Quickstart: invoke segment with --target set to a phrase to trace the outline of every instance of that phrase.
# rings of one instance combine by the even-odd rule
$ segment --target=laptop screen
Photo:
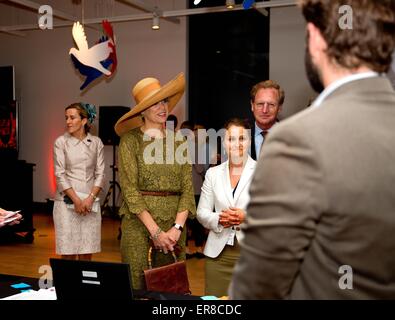
[[[51,258],[50,263],[53,275],[53,284],[56,290],[57,300],[88,299],[105,299],[128,300],[132,300],[133,296],[129,264],[123,263],[103,262],[76,260],[68,260]]]

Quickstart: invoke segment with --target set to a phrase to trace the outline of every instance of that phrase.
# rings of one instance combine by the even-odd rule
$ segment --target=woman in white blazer
[[[227,295],[227,291],[232,275],[234,266],[239,257],[240,249],[238,243],[242,236],[241,227],[246,215],[246,208],[249,201],[249,189],[256,163],[248,154],[250,143],[250,127],[247,122],[236,118],[228,121],[224,126],[226,130],[224,142],[228,160],[220,165],[209,169],[206,174],[197,211],[197,218],[204,227],[210,230],[204,250],[206,256],[205,271],[205,295],[223,296]]]

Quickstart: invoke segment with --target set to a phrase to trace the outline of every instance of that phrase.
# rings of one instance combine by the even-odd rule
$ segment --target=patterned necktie
[[[263,139],[260,149],[259,154],[263,153],[262,152],[263,147],[262,149],[262,147],[266,136],[268,132],[267,130],[264,130],[259,133],[262,135]]]

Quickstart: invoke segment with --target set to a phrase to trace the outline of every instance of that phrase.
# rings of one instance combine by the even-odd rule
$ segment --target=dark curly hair
[[[395,0],[299,0],[299,5],[307,22],[311,23],[319,29],[328,46],[327,51],[328,56],[337,64],[347,69],[355,69],[362,66],[366,66],[375,71],[381,73],[387,72],[390,67],[395,46]],[[352,29],[341,29],[339,25],[339,19],[341,16],[338,9],[347,4],[352,10]]]

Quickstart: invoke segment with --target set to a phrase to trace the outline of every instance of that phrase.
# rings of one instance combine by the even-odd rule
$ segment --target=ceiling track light
[[[159,20],[159,16],[158,14],[154,12],[153,14],[152,29],[155,30],[159,30],[160,28]]]
[[[226,8],[229,9],[233,9],[235,6],[235,0],[226,0]]]

